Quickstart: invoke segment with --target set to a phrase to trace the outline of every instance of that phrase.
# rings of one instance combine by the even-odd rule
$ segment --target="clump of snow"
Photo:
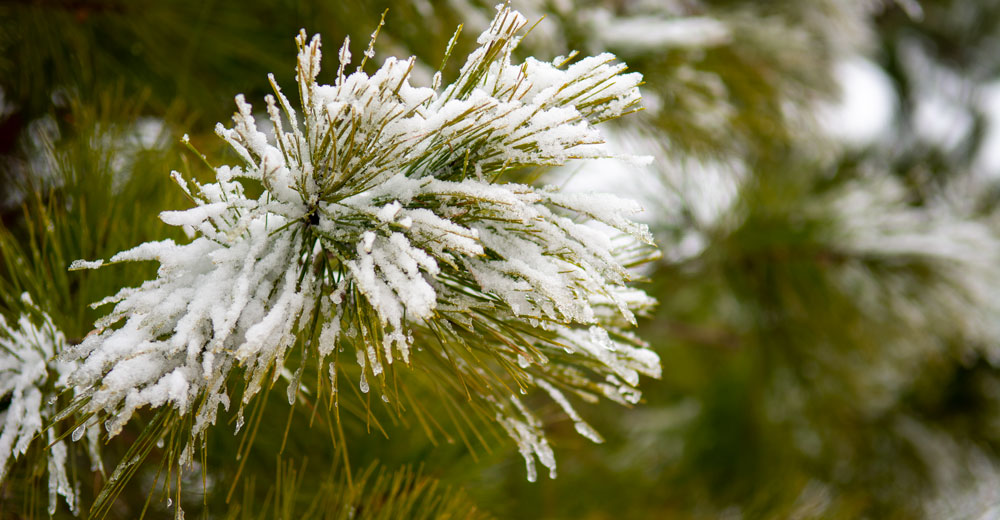
[[[671,18],[647,15],[624,17],[617,17],[605,10],[588,11],[588,20],[595,31],[594,37],[599,44],[630,51],[654,51],[663,52],[671,48],[705,48],[729,43],[731,36],[729,26],[714,18],[693,16]]]
[[[835,66],[835,74],[841,90],[840,99],[835,103],[824,102],[819,105],[819,120],[824,131],[829,135],[851,146],[860,147],[869,146],[885,136],[889,130],[898,105],[898,98],[890,79],[877,65],[866,59],[859,57],[853,57],[842,61]]]

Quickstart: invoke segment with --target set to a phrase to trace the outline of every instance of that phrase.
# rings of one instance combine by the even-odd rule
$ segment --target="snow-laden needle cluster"
[[[362,393],[374,392],[395,412],[421,405],[398,379],[421,380],[436,391],[457,395],[486,419],[498,421],[518,443],[533,480],[536,457],[554,473],[555,463],[538,421],[516,394],[538,387],[564,409],[582,434],[599,439],[570,404],[567,394],[593,401],[599,394],[624,403],[637,402],[639,375],[659,376],[659,358],[625,331],[652,302],[643,292],[628,287],[630,265],[652,257],[649,232],[627,218],[637,205],[611,196],[561,193],[558,189],[499,181],[507,173],[610,155],[595,124],[638,109],[640,77],[607,54],[576,60],[510,62],[526,18],[502,7],[453,82],[442,88],[440,71],[429,89],[411,85],[409,75],[415,61],[390,58],[370,76],[362,70],[373,45],[353,74],[345,72],[352,58],[347,40],[339,52],[339,67],[333,85],[317,84],[321,57],[319,37],[298,36],[298,111],[271,79],[276,94],[265,99],[273,135],[260,130],[250,105],[239,95],[233,128],[216,128],[243,160],[243,165],[217,167],[215,183],[201,185],[176,178],[196,204],[192,209],[162,213],[165,223],[182,227],[194,240],[183,245],[168,240],[144,244],[110,258],[111,262],[153,260],[161,263],[157,278],[98,303],[116,306],[72,353],[81,364],[71,379],[82,393],[80,413],[91,415],[87,428],[102,420],[112,436],[142,407],[172,407],[181,416],[193,416],[191,438],[198,438],[215,420],[219,407],[229,407],[234,385],[242,390],[240,409],[263,388],[285,375],[290,399],[328,387],[336,404],[339,373],[356,379]],[[306,365],[320,367],[319,388],[304,387]],[[248,197],[250,184],[263,186],[260,197]],[[392,363],[409,365],[409,373],[395,372]],[[78,262],[76,268],[93,267],[100,262]]]
[[[29,449],[45,450],[45,464],[48,477],[49,500],[48,511],[50,515],[55,513],[58,495],[62,495],[72,511],[78,512],[77,490],[72,485],[67,466],[70,451],[68,443],[58,438],[53,427],[46,428],[57,414],[57,394],[66,389],[65,377],[75,368],[72,364],[58,359],[58,354],[65,350],[67,344],[64,335],[54,324],[49,316],[36,307],[26,293],[21,297],[27,311],[21,314],[15,324],[8,323],[0,314],[0,398],[10,401],[0,415],[0,482],[4,481],[14,460],[26,454]],[[100,462],[96,454],[97,438],[91,434],[89,445],[92,460]]]

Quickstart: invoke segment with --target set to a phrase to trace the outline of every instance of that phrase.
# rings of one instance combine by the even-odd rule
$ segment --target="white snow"
[[[77,497],[67,472],[67,446],[64,440],[56,442],[55,429],[48,428],[45,443],[35,441],[57,413],[56,396],[66,389],[61,377],[70,374],[75,366],[56,358],[66,347],[65,337],[56,327],[49,316],[36,308],[26,293],[21,297],[29,311],[20,315],[16,323],[10,325],[0,314],[0,397],[10,398],[10,404],[0,414],[0,483],[4,480],[12,462],[26,453],[33,444],[36,449],[44,449],[46,444],[51,444],[46,453],[49,491],[48,512],[51,516],[56,510],[58,496],[62,496],[72,512],[78,513]]]
[[[819,120],[828,134],[852,146],[862,147],[873,143],[888,132],[898,106],[898,98],[890,80],[882,69],[867,59],[860,57],[855,57],[839,62],[834,69],[841,89],[840,101],[833,104],[823,103],[819,108]]]
[[[590,25],[595,29],[595,44],[628,51],[653,51],[664,52],[669,48],[710,47],[724,44],[730,42],[730,32],[728,27],[717,19],[706,17],[690,17],[662,18],[657,16],[641,15],[626,17],[614,17],[606,9],[588,12]]]

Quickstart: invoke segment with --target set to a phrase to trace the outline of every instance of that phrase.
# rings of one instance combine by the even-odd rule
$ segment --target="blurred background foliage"
[[[440,518],[988,518],[1000,514],[1000,221],[994,209],[1000,201],[1000,2],[993,0],[520,0],[511,3],[533,20],[545,18],[522,43],[520,54],[547,59],[570,52],[612,52],[644,76],[645,111],[608,127],[612,143],[630,153],[653,155],[650,168],[608,161],[547,172],[541,181],[566,183],[568,189],[604,189],[641,199],[664,256],[646,271],[646,288],[661,304],[639,333],[662,356],[663,379],[644,382],[644,402],[630,410],[606,402],[580,411],[608,441],[597,446],[575,434],[571,422],[553,405],[543,410],[559,464],[559,478],[528,484],[518,453],[490,428],[429,437],[416,422],[373,424],[363,413],[345,414],[343,447],[328,418],[270,394],[252,426],[234,438],[232,417],[220,419],[204,461],[184,477],[182,501],[189,518],[412,517]],[[86,305],[153,275],[155,266],[132,265],[97,271],[66,272],[71,260],[101,258],[145,241],[171,236],[156,214],[187,203],[167,177],[172,169],[203,179],[210,172],[178,140],[185,133],[216,164],[234,161],[211,129],[231,116],[237,92],[259,104],[268,89],[268,71],[286,88],[293,80],[293,37],[300,27],[323,34],[329,52],[348,34],[357,52],[389,9],[376,49],[380,57],[417,55],[416,81],[428,83],[457,24],[465,24],[455,54],[462,56],[491,17],[494,2],[473,0],[279,1],[274,2],[27,0],[0,3],[0,312],[14,317],[26,290],[73,341],[87,334],[97,314]],[[110,510],[109,518],[136,518],[148,502],[147,518],[170,518],[174,509],[157,486],[156,451]],[[0,490],[2,518],[44,516],[45,492],[38,468],[23,462]],[[140,423],[104,450],[112,468],[141,431]],[[428,397],[429,420],[458,423],[451,406]],[[84,516],[103,477],[83,478]]]

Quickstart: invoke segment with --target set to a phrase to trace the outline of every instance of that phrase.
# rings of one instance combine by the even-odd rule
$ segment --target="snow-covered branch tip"
[[[21,298],[25,310],[14,323],[9,323],[0,314],[0,399],[10,400],[0,415],[0,483],[5,482],[12,464],[33,449],[43,457],[48,476],[48,514],[55,514],[59,495],[63,497],[70,510],[76,514],[80,511],[77,490],[66,467],[73,452],[68,442],[61,440],[54,427],[50,426],[58,411],[57,397],[68,388],[66,381],[75,364],[60,360],[58,356],[67,348],[66,339],[47,314],[34,304],[28,294],[24,293]],[[97,453],[97,438],[95,429],[88,438],[88,454],[99,468],[100,459]],[[79,440],[81,436],[73,435],[74,440]]]
[[[473,399],[479,414],[502,425],[518,443],[533,479],[535,456],[554,473],[555,465],[538,421],[513,393],[539,388],[558,403],[586,436],[599,439],[572,408],[567,395],[591,401],[600,395],[625,403],[637,403],[639,375],[659,376],[659,358],[626,330],[654,301],[626,284],[633,278],[618,256],[642,246],[648,259],[654,254],[648,229],[628,219],[638,205],[606,194],[577,194],[503,181],[504,175],[521,169],[564,165],[568,160],[612,157],[596,124],[638,109],[640,77],[607,53],[559,65],[530,58],[515,65],[511,56],[527,19],[502,6],[454,81],[440,89],[412,86],[409,75],[416,60],[389,58],[372,74],[346,71],[352,57],[346,40],[338,55],[340,63],[332,84],[320,84],[321,38],[298,35],[298,111],[270,77],[275,94],[264,99],[273,137],[259,129],[249,102],[237,95],[232,128],[216,128],[242,159],[242,165],[215,167],[216,183],[198,185],[173,176],[196,204],[191,210],[162,212],[162,221],[183,228],[193,240],[182,245],[169,240],[146,243],[111,257],[110,262],[154,260],[161,264],[156,278],[97,303],[115,305],[70,356],[81,363],[71,382],[86,390],[83,412],[104,418],[112,436],[142,407],[173,407],[180,415],[193,414],[192,440],[215,422],[219,406],[229,408],[233,383],[243,385],[239,410],[266,385],[286,376],[290,403],[300,397],[305,367],[319,366],[328,379],[330,399],[339,400],[338,373],[355,380],[363,393],[377,392],[387,404],[409,398],[387,376],[400,361],[412,368],[403,378]],[[264,190],[258,198],[248,197],[243,183],[259,184]],[[340,357],[345,351],[358,363],[352,367]]]

